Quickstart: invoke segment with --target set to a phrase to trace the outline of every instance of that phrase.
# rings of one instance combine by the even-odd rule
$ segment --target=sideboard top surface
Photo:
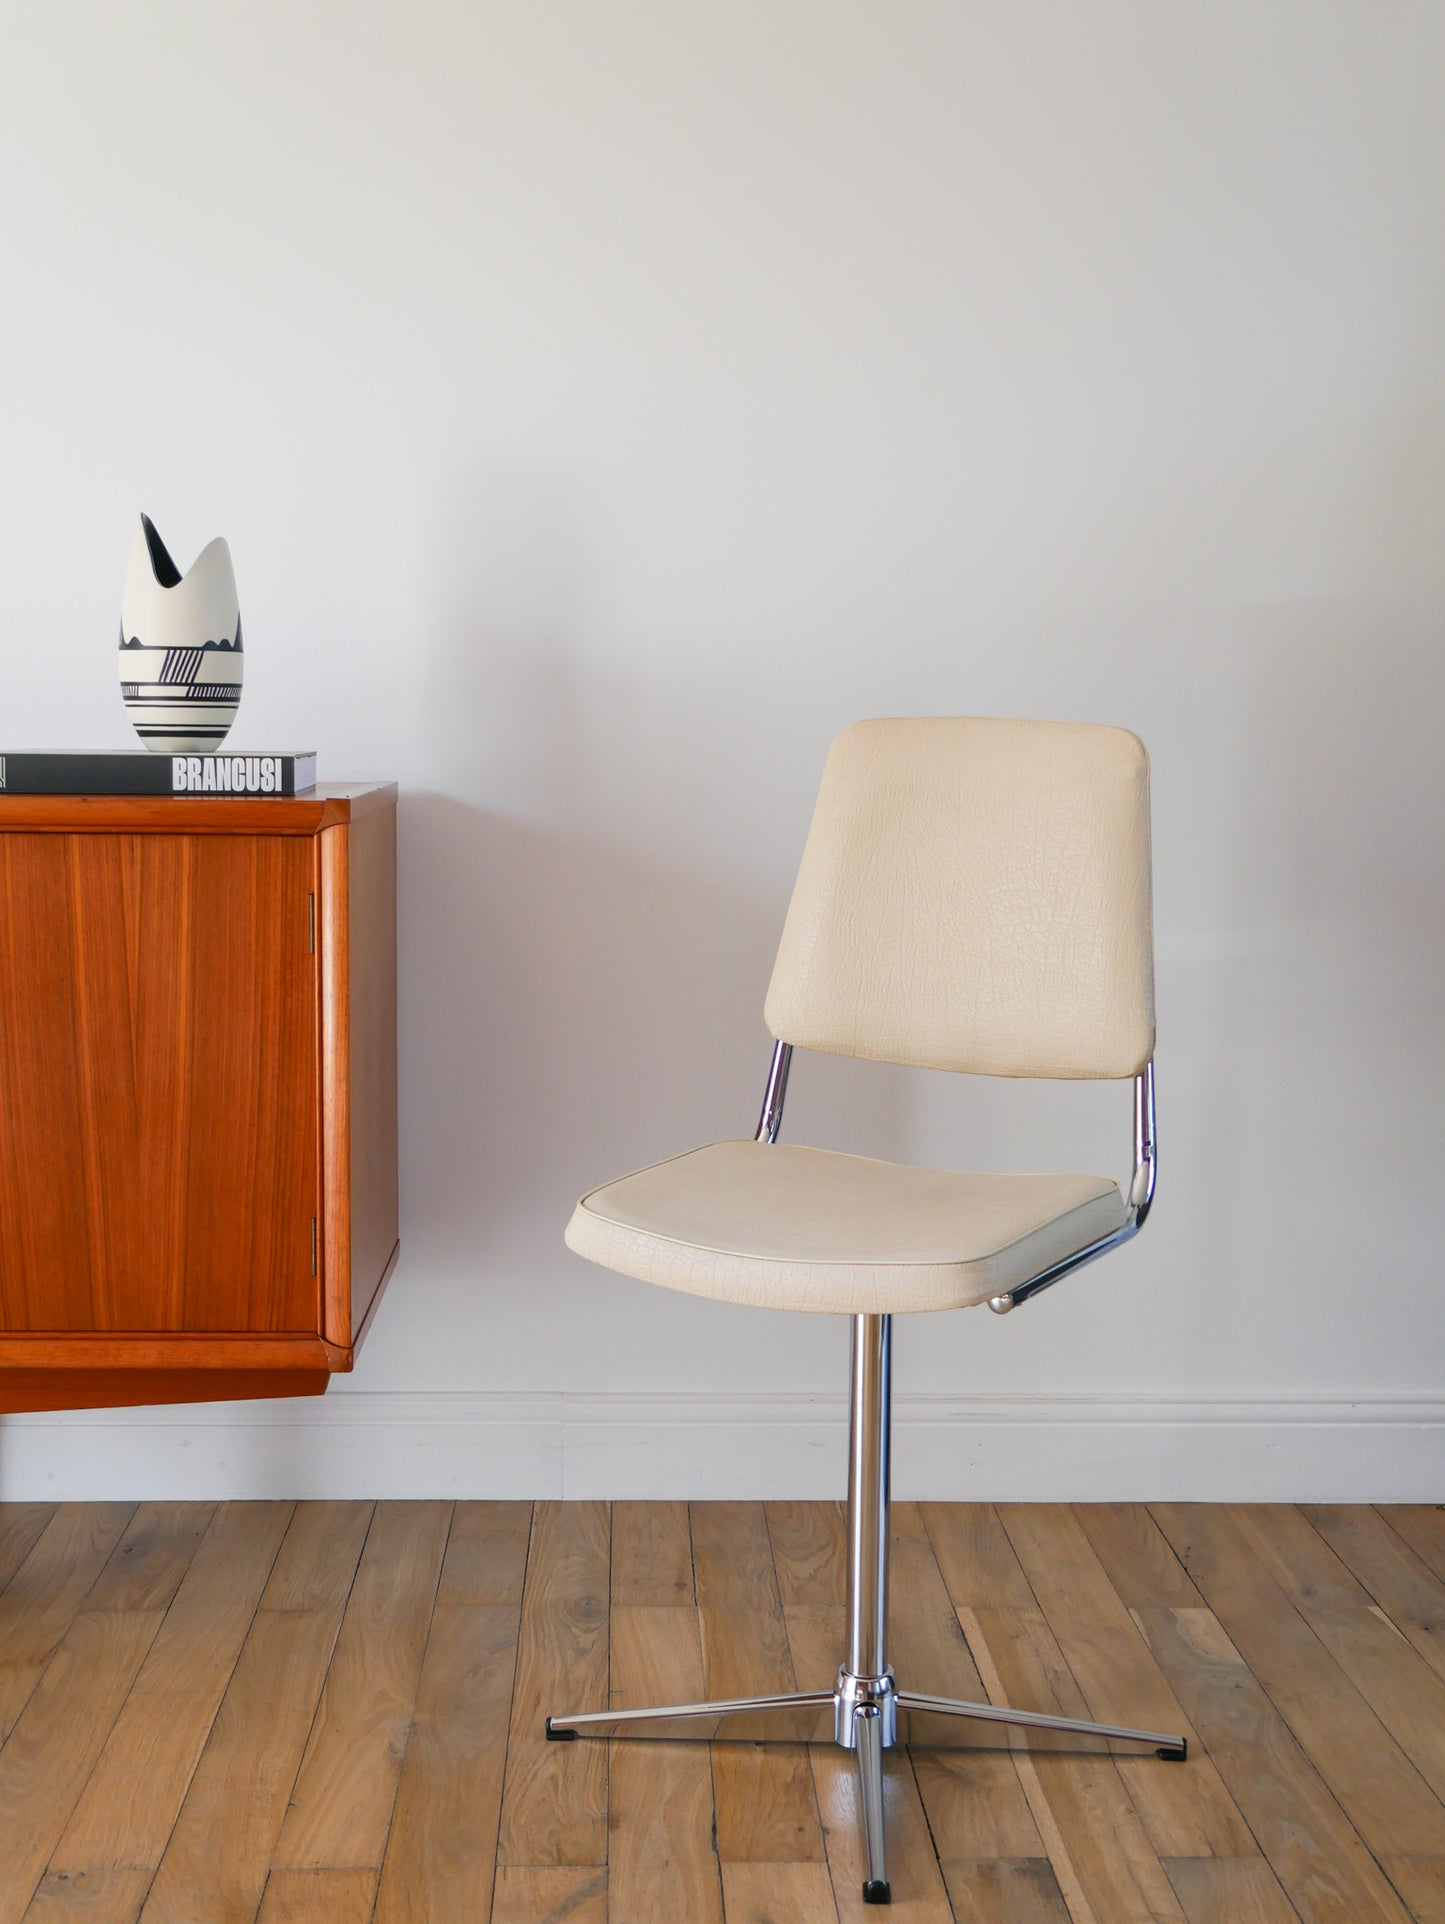
[[[323,783],[293,798],[196,797],[182,796],[0,795],[0,830],[39,832],[143,832],[313,835],[325,828],[354,821],[378,808],[394,806],[398,789],[394,782]]]

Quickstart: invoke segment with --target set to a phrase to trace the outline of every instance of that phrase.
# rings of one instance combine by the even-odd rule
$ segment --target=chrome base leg
[[[793,1693],[675,1705],[585,1712],[564,1716],[549,1716],[546,1720],[546,1737],[558,1742],[584,1735],[609,1736],[627,1734],[616,1727],[646,1722],[695,1720],[715,1722],[724,1717],[756,1717],[765,1722],[771,1714],[835,1710],[835,1694],[831,1692]],[[753,1735],[740,1729],[736,1734],[740,1738]],[[769,1733],[758,1731],[760,1737]]]
[[[944,1699],[901,1690],[897,1694],[898,1709],[971,1719],[1015,1727],[1031,1728],[1141,1743],[1155,1747],[1160,1758],[1182,1762],[1187,1757],[1187,1740],[1180,1735],[1154,1732],[996,1706]]]
[[[882,1721],[878,1705],[864,1702],[854,1712],[854,1740],[860,1783],[866,1864],[866,1874],[862,1892],[866,1904],[889,1904],[891,1897],[885,1866],[882,1764]]]

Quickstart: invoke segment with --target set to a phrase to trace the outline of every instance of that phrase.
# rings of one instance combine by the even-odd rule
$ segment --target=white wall
[[[1445,119],[1438,108],[1445,12],[1404,0],[991,0],[678,5],[667,0],[6,6],[0,65],[0,746],[127,745],[111,650],[134,514],[148,509],[183,564],[217,531],[232,541],[249,646],[239,745],[317,745],[326,773],[402,783],[403,1258],[356,1373],[320,1403],[8,1420],[0,1440],[3,1493],[837,1491],[846,1325],[688,1301],[583,1266],[559,1240],[579,1188],[690,1143],[751,1128],[766,1062],[761,995],[827,741],[860,714],[974,712],[1114,720],[1138,729],[1154,755],[1163,1165],[1158,1205],[1140,1242],[1016,1316],[915,1319],[898,1332],[901,1487],[939,1494],[1441,1496],[1442,707],[1445,703]],[[800,1058],[789,1135],[940,1163],[1125,1167],[1128,1091],[979,1085]]]

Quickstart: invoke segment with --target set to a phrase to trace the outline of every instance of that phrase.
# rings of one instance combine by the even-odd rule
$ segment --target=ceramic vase
[[[148,516],[141,516],[132,550],[123,596],[120,642],[120,675],[123,697],[132,722],[145,747],[155,753],[210,752],[219,749],[236,716],[241,694],[244,662],[237,590],[229,550],[224,538],[209,542],[183,577]]]

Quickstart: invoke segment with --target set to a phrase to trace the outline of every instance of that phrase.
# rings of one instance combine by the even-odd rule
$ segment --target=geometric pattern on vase
[[[183,577],[148,516],[142,515],[131,553],[122,604],[119,658],[121,693],[131,720],[145,748],[157,753],[212,752],[219,748],[236,717],[242,690],[244,657],[237,589],[228,545],[221,537],[209,542]]]

